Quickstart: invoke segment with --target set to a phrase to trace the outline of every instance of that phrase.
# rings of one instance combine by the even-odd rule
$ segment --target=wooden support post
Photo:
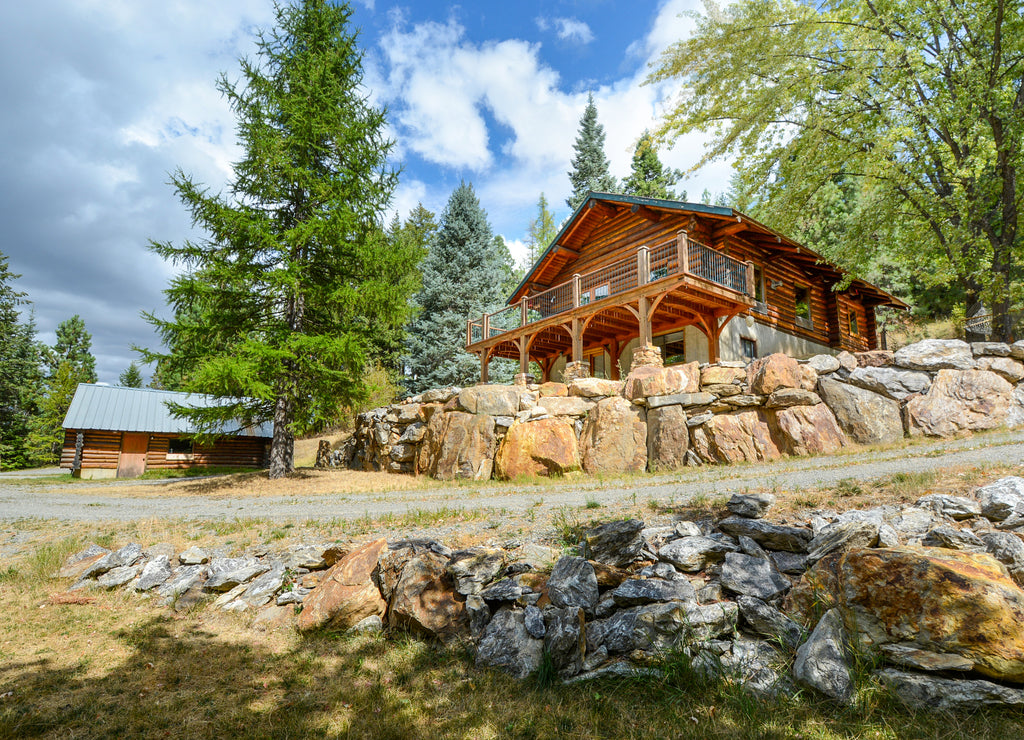
[[[581,283],[581,276],[578,274],[574,274],[572,278],[572,293],[573,307],[577,309],[580,305]]]
[[[689,272],[688,235],[685,230],[680,230],[677,234],[676,240],[677,252],[677,257],[680,273],[685,274]]]
[[[640,246],[637,251],[637,265],[638,285],[645,285],[649,282],[650,274],[649,249],[645,246]]]
[[[550,382],[550,377],[551,369],[554,363],[555,358],[551,357],[543,358],[540,363],[542,371],[542,382],[545,383]]]
[[[709,363],[713,364],[719,362],[719,345],[720,327],[717,317],[712,316],[710,323],[711,333],[708,338],[709,344]]]
[[[489,363],[490,349],[484,349],[481,353],[481,383],[486,384],[489,380],[488,367]],[[486,323],[486,317],[485,319],[485,325]]]
[[[645,296],[641,296],[638,300],[639,326],[639,340],[641,348],[652,344],[652,337],[648,298]]]
[[[583,356],[582,321],[578,318],[572,318],[572,362],[583,362]]]
[[[520,327],[525,327],[528,322],[528,315],[527,298],[524,296],[521,300],[520,322]]]
[[[527,346],[527,338],[524,336],[520,338],[518,343],[519,347],[520,361],[520,373],[524,375],[528,374],[529,370],[529,360]]]
[[[466,327],[466,346],[468,347],[472,342],[472,320],[467,318]]]
[[[756,295],[755,276],[754,262],[748,260],[745,264],[746,266],[746,272],[745,291],[746,295],[752,298]]]
[[[485,313],[482,320],[483,326],[483,338],[486,342],[486,340],[490,339],[490,315]]]
[[[615,380],[620,380],[619,363],[619,359],[620,351],[618,337],[613,337],[609,342],[608,346],[611,366],[610,367],[610,379]]]

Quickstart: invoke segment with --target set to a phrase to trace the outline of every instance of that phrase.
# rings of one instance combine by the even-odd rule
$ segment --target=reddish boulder
[[[748,380],[751,393],[757,395],[767,395],[780,388],[801,388],[802,375],[799,363],[791,357],[782,353],[776,353],[756,360],[748,366]]]
[[[389,624],[394,627],[401,627],[446,641],[464,633],[468,636],[468,618],[466,614],[464,598],[457,597],[453,583],[446,570],[448,559],[428,550],[415,556],[405,563],[392,594],[388,614]]]
[[[493,468],[493,460],[496,443],[493,418],[488,415],[477,415],[454,411],[442,413],[435,413],[429,421],[419,455],[419,469],[432,477],[443,480],[459,478],[478,480],[490,479]]]
[[[609,397],[598,402],[586,419],[580,438],[582,467],[587,473],[606,472],[637,472],[645,470],[647,463],[647,427],[643,409],[620,397]]]
[[[911,435],[922,435],[944,437],[952,436],[962,431],[971,431],[995,428],[1006,423],[1013,403],[1013,387],[1004,379],[991,371],[941,369],[925,395],[911,398],[907,405],[907,413]]]
[[[699,363],[693,362],[688,364],[668,367],[652,366],[643,366],[632,369],[625,383],[624,395],[627,399],[637,400],[655,396],[672,395],[682,393],[693,393],[699,391],[700,379]]]
[[[829,408],[824,403],[811,406],[796,406],[775,410],[772,428],[774,438],[779,448],[788,455],[832,454],[847,444],[846,438]]]
[[[703,461],[727,463],[747,461],[767,461],[777,459],[782,455],[772,437],[765,413],[761,411],[746,411],[716,415],[702,425],[691,430],[692,447]]]
[[[368,616],[375,615],[384,616],[386,605],[371,575],[377,566],[379,556],[387,550],[387,541],[382,537],[351,552],[327,571],[320,583],[304,600],[297,627],[303,632],[322,628],[347,629]]]
[[[560,475],[580,467],[578,444],[572,424],[563,418],[556,417],[514,424],[506,434],[495,459],[497,477],[507,479],[522,477]]]

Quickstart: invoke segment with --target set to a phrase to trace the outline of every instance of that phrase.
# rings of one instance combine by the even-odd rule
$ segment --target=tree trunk
[[[285,394],[280,394],[275,404],[273,437],[270,455],[269,478],[278,480],[294,470],[294,437],[288,428],[292,415],[292,404],[290,400]]]

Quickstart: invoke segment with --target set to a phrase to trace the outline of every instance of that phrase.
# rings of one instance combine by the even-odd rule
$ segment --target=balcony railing
[[[468,345],[513,331],[581,306],[592,304],[674,275],[689,274],[744,295],[753,297],[753,266],[682,236],[650,248],[640,246],[635,255],[571,279],[537,294],[525,297],[519,302],[476,320],[467,321],[466,340]]]

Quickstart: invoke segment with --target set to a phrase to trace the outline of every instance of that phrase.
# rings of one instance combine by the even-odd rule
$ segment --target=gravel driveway
[[[582,480],[544,485],[493,484],[465,485],[406,491],[250,498],[230,498],[174,495],[139,498],[70,493],[65,485],[22,485],[8,474],[0,476],[0,522],[24,519],[55,519],[72,521],[129,520],[148,518],[205,519],[264,518],[279,521],[300,521],[401,515],[414,510],[437,510],[443,508],[486,509],[519,513],[532,508],[539,513],[595,501],[603,505],[650,501],[682,503],[695,496],[716,496],[762,488],[789,489],[827,486],[848,478],[863,482],[901,472],[913,473],[952,467],[990,464],[1021,465],[1024,475],[1024,430],[953,440],[941,440],[881,451],[857,452],[838,456],[786,459],[772,463],[705,467],[664,475],[624,477],[609,481]]]

